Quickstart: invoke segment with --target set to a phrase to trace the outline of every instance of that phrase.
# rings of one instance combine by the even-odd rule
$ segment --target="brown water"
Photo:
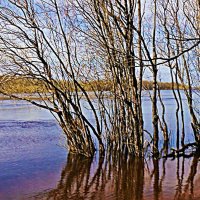
[[[148,160],[124,157],[120,155],[117,155],[104,158],[84,159],[80,157],[69,155],[66,164],[61,173],[60,179],[56,187],[48,191],[39,194],[34,197],[36,199],[65,199],[76,200],[89,199],[106,200],[104,199],[113,200],[117,199],[122,200],[167,200],[174,199],[178,200],[187,199],[200,199],[200,170],[198,162],[199,160],[199,155],[189,159],[183,158],[172,160],[168,159],[154,160]]]

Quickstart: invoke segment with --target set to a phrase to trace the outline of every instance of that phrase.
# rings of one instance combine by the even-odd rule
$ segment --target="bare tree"
[[[176,119],[177,117],[177,148],[179,145],[179,110],[181,113],[181,122],[182,126],[181,143],[184,147],[185,130],[184,115],[183,107],[182,98],[179,88],[180,83],[181,84],[187,99],[188,106],[191,118],[191,125],[194,132],[195,141],[199,141],[199,121],[196,112],[195,114],[194,100],[193,96],[194,94],[193,90],[196,86],[194,80],[198,77],[198,73],[197,66],[199,66],[198,62],[199,58],[197,54],[199,47],[199,31],[198,27],[199,25],[198,21],[199,9],[198,1],[189,1],[185,2],[173,1],[160,1],[160,5],[163,9],[157,14],[162,17],[160,18],[163,26],[166,37],[167,49],[168,61],[168,65],[170,70],[173,86],[173,91],[177,104]],[[174,57],[176,55],[181,55],[175,59],[174,62],[170,61],[170,57]],[[189,51],[186,50],[189,49],[189,46],[194,47]],[[174,90],[175,86],[177,90],[177,96]],[[186,53],[183,52],[187,51]],[[174,84],[175,79],[175,85]]]
[[[92,133],[97,138],[100,152],[104,153],[104,147],[101,136],[100,126],[95,106],[87,93],[81,84],[82,78],[81,74],[85,73],[83,56],[81,42],[81,36],[74,30],[74,26],[79,22],[72,8],[60,1],[52,0],[48,2],[44,1],[37,1],[37,2],[25,0],[21,1],[8,0],[2,3],[0,9],[1,31],[0,36],[1,54],[5,57],[1,63],[2,69],[2,73],[8,74],[10,78],[23,77],[28,79],[41,81],[45,86],[47,93],[39,93],[40,97],[44,100],[42,104],[24,97],[20,97],[12,94],[11,97],[26,100],[38,106],[48,110],[55,116],[67,137],[68,148],[71,152],[83,154],[87,156],[92,156],[96,148],[92,137]],[[81,92],[87,102],[95,121],[94,126],[83,113],[83,109],[81,106],[82,99],[78,93]],[[4,89],[6,82],[1,82],[1,93],[6,94]]]
[[[184,2],[174,1],[152,0],[147,6],[144,1],[138,0],[121,1],[117,0],[70,0],[66,1],[56,0],[45,1],[21,0],[7,0],[0,3],[0,40],[1,72],[3,76],[1,80],[0,92],[11,97],[25,100],[40,107],[47,109],[54,115],[66,135],[68,147],[71,152],[92,156],[97,148],[103,156],[106,146],[123,152],[139,156],[144,156],[144,126],[142,105],[143,101],[142,96],[144,73],[149,73],[153,82],[153,90],[151,94],[152,107],[153,149],[154,155],[159,156],[159,122],[166,141],[168,141],[167,123],[165,119],[165,107],[158,81],[158,74],[163,70],[162,66],[168,66],[171,76],[173,93],[176,100],[177,138],[177,148],[179,148],[180,128],[179,113],[181,113],[182,132],[181,141],[183,148],[185,138],[183,105],[179,86],[182,85],[186,96],[195,138],[199,142],[199,120],[194,107],[193,94],[193,79],[199,77],[199,22],[199,5],[197,1],[190,1]],[[28,97],[9,93],[6,89],[8,81],[21,77],[43,86],[42,90],[37,90],[42,102],[32,100]],[[104,91],[97,86],[99,82],[109,81],[109,91]],[[162,105],[162,116],[159,116],[158,107],[158,99]],[[90,86],[94,99],[84,85]],[[152,12],[147,11],[152,7]]]

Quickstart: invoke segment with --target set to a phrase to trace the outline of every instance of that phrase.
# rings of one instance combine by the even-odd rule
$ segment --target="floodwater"
[[[125,157],[117,153],[109,156],[109,152],[105,158],[99,158],[97,154],[94,158],[88,159],[78,156],[68,154],[64,146],[64,137],[54,118],[46,111],[35,107],[22,101],[5,100],[0,102],[0,200],[46,199],[71,200],[83,200],[88,199],[97,200],[168,200],[173,199],[177,200],[200,199],[200,178],[199,151],[194,157],[186,158],[172,159],[170,158],[166,159],[154,160],[150,158],[140,159],[129,157]],[[174,116],[175,108],[175,103],[169,91],[164,91],[166,108],[166,116],[168,121],[171,122],[170,127],[171,132],[175,131],[175,120]],[[143,105],[145,116],[145,128],[151,131],[151,109],[148,98],[146,98]],[[189,120],[189,116],[186,115],[186,142],[193,141]],[[173,133],[170,145],[174,144]],[[183,100],[184,105],[186,105],[184,98]],[[184,111],[187,112],[186,106]]]

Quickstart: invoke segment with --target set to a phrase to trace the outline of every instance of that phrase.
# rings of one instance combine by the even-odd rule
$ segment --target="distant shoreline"
[[[38,94],[30,93],[15,93],[17,94],[13,94],[17,96],[18,94],[20,98],[21,95],[21,98],[26,98],[30,100],[45,100],[48,98],[44,96],[42,99]],[[0,100],[23,100],[27,101],[24,99],[20,99],[12,97],[10,97],[6,95],[0,94]],[[95,98],[96,96],[93,91],[87,91],[87,93],[90,99],[91,98]],[[172,89],[170,89],[163,89],[160,91],[168,91]],[[147,91],[153,91],[151,90],[143,90],[144,92]],[[83,99],[87,98],[84,95],[83,94]],[[107,98],[108,97],[111,95],[107,94]],[[80,96],[82,95],[80,91]],[[180,89],[181,91],[184,89]],[[194,91],[197,89],[192,90]],[[50,98],[52,97],[50,96],[49,96]]]
[[[0,96],[0,101],[5,100],[19,100],[20,102],[21,99],[9,97],[10,96]],[[43,100],[43,99],[39,97],[33,97],[35,96],[31,97],[27,97],[31,100]],[[23,100],[23,99],[22,98],[22,100]]]

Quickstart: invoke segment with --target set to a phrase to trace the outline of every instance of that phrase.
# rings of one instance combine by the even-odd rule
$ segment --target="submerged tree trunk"
[[[159,119],[157,111],[157,76],[158,70],[156,64],[157,55],[156,50],[156,22],[157,24],[156,17],[157,3],[158,2],[154,1],[154,11],[153,28],[153,64],[152,68],[153,78],[153,86],[152,103],[152,115],[153,131],[153,152],[155,156],[157,156],[159,152],[158,144],[159,138],[159,134],[158,121]]]

